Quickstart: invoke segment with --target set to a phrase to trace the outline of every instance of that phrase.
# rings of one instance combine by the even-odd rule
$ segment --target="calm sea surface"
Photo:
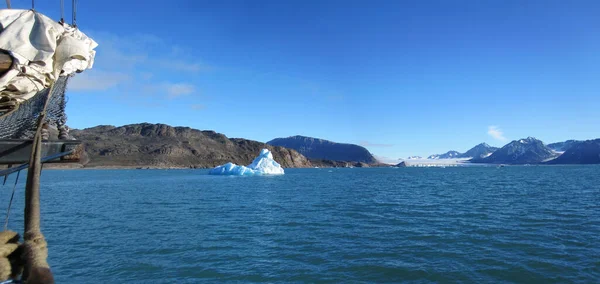
[[[561,282],[600,283],[600,166],[548,167],[464,168],[336,169],[288,169],[283,177],[235,177],[209,176],[205,170],[45,170],[42,177],[42,225],[50,250],[49,261],[58,283],[148,283],[247,282],[321,282],[344,283],[371,282],[517,282],[540,283]],[[10,229],[21,231],[25,176],[22,174],[9,224]],[[2,189],[0,213],[5,212],[14,179],[13,175]]]

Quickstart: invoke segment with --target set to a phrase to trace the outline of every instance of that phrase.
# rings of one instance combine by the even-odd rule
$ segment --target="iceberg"
[[[246,166],[237,165],[233,163],[229,163],[215,167],[209,171],[209,174],[214,175],[238,175],[242,176],[257,175],[280,175],[284,174],[284,169],[274,160],[271,152],[267,149],[262,149],[258,157],[256,157],[250,165]]]

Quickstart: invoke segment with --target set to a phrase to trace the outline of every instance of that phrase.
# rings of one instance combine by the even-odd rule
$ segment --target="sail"
[[[0,78],[0,98],[9,99],[19,103],[32,98],[37,92],[49,87],[61,76],[66,76],[92,68],[94,61],[96,42],[87,36],[78,29],[65,23],[59,23],[33,10],[3,9],[0,13],[0,49],[9,53],[14,59],[13,67]]]
[[[75,74],[92,68],[94,63],[95,49],[98,44],[75,27],[62,23],[57,22],[33,10],[0,9],[0,52],[10,54],[12,64],[6,72],[0,74],[0,139],[32,139],[36,129],[37,119],[42,112],[46,114],[44,124],[59,130],[61,139],[68,139],[68,128],[66,122],[65,106],[66,102],[64,94],[69,78]]]

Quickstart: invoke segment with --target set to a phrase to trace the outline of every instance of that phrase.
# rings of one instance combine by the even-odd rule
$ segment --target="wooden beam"
[[[32,148],[32,144],[31,140],[8,140],[0,139],[0,165],[13,164],[19,164],[26,163],[30,160],[26,157],[30,155]],[[42,156],[44,157],[66,152],[71,152],[73,153],[65,157],[59,157],[55,159],[47,161],[47,162],[53,163],[78,162],[82,154],[82,150],[78,147],[81,143],[81,141],[75,140],[51,140],[47,141],[43,141],[41,147]]]
[[[10,69],[13,63],[13,58],[9,54],[2,52],[0,52],[0,76]]]

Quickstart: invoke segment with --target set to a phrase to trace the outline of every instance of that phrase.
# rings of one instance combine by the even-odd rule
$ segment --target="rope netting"
[[[17,109],[4,114],[0,113],[0,139],[32,139],[35,134],[37,126],[37,120],[43,109],[51,88],[46,88],[38,92],[35,96],[28,100],[19,104]],[[50,126],[56,127],[59,131],[66,128],[66,116],[65,109],[66,103],[65,92],[69,76],[60,76],[54,84],[51,96],[46,109],[46,117],[45,122]]]

